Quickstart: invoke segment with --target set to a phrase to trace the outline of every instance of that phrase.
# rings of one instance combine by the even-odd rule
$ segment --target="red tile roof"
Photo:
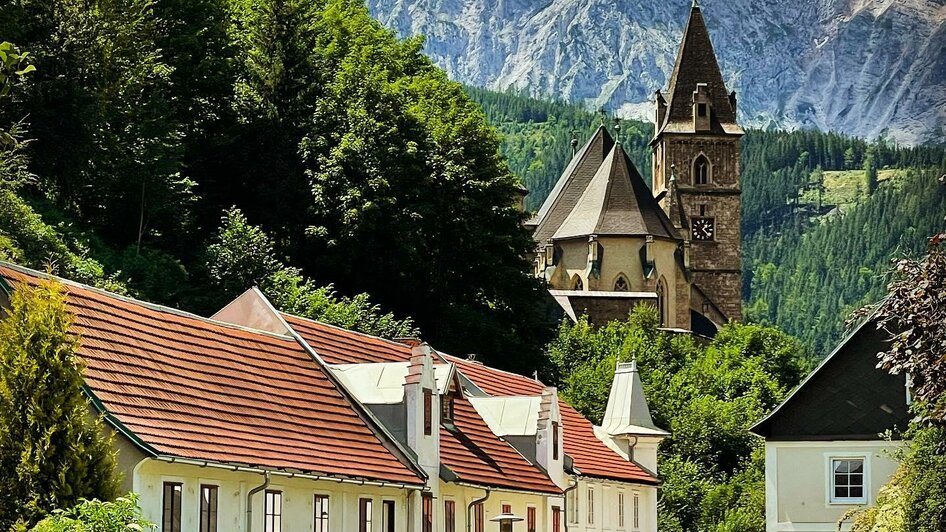
[[[563,401],[559,401],[564,433],[563,443],[565,453],[573,459],[574,467],[584,476],[632,482],[655,484],[657,479],[634,462],[629,462],[608,447],[594,434],[593,425],[576,410]],[[445,360],[456,364],[461,373],[487,394],[498,396],[519,395],[541,395],[544,385],[530,378],[496,369],[448,355],[444,355]]]
[[[70,283],[66,285],[68,309],[74,314],[73,332],[80,337],[79,354],[86,364],[85,376],[87,385],[109,413],[159,455],[270,468],[299,470],[305,473],[421,485],[420,475],[389,451],[352,404],[331,382],[323,368],[293,339],[224,325],[194,316],[116,296]],[[12,283],[36,283],[39,275],[0,265],[0,275]]]
[[[442,428],[441,435],[441,462],[459,476],[459,481],[478,485],[558,494],[562,491],[536,466],[523,457],[513,446],[491,432],[488,426],[468,401],[458,397],[455,404],[455,419],[456,433]],[[374,363],[383,362],[404,362],[410,360],[412,349],[408,345],[350,331],[315,321],[284,314],[285,319],[328,364]]]

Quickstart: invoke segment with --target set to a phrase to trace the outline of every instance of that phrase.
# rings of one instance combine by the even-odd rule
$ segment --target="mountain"
[[[901,143],[941,142],[946,130],[946,0],[703,0],[703,10],[728,86],[739,93],[740,121],[751,127],[816,128],[870,138],[884,136]],[[652,92],[666,86],[691,2],[684,0],[543,0],[368,0],[373,15],[401,35],[425,35],[427,53],[457,81],[501,91],[510,88],[618,111],[623,116],[650,117]]]

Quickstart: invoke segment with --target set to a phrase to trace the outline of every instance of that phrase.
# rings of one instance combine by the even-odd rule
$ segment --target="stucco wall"
[[[890,453],[899,444],[882,441],[790,442],[770,442],[766,443],[766,504],[767,532],[785,531],[802,532],[824,532],[837,530],[837,522],[844,513],[858,505],[829,503],[829,463],[831,458],[865,457],[865,491],[868,505],[873,504],[879,488],[886,483],[898,465],[890,457]]]
[[[631,532],[657,532],[657,491],[655,487],[635,485],[587,479],[581,479],[576,490],[568,495],[568,532],[622,531]],[[640,496],[639,527],[633,527],[633,497],[636,492]],[[595,499],[594,504],[594,523],[590,524],[588,518],[589,502],[588,491],[593,491]],[[618,501],[620,492],[624,494],[624,527],[619,525],[619,509]],[[577,514],[573,505],[577,502]]]

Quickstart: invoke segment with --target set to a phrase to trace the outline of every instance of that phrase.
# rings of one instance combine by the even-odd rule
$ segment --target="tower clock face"
[[[715,224],[713,218],[699,217],[701,218],[694,218],[691,225],[692,229],[692,235],[694,240],[703,241],[710,241],[714,239],[715,235]]]

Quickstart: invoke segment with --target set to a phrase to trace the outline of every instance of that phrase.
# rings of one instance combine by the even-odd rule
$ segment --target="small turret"
[[[707,83],[697,83],[696,89],[693,93],[693,123],[694,131],[699,132],[709,131],[711,127],[712,104]]]

